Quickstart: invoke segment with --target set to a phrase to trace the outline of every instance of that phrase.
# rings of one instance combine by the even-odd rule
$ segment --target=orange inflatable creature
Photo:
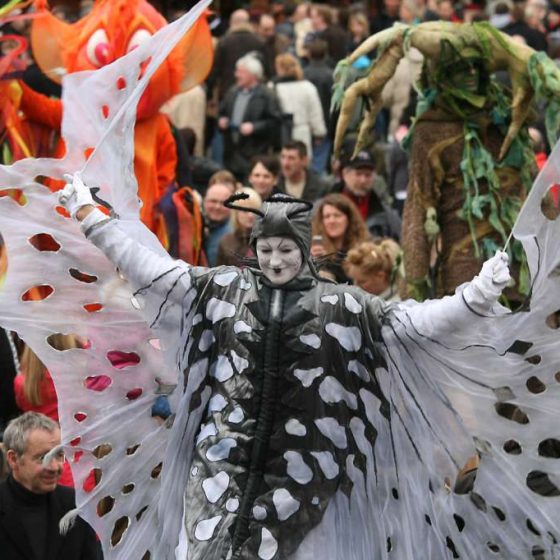
[[[175,143],[167,117],[159,112],[160,107],[176,93],[187,90],[205,79],[212,65],[213,51],[211,36],[206,18],[200,18],[155,73],[138,104],[135,131],[135,169],[139,190],[139,196],[143,202],[140,219],[165,242],[166,236],[162,221],[154,212],[154,206],[174,181],[177,157]],[[63,74],[99,68],[110,63],[141,44],[167,23],[162,15],[145,0],[98,0],[89,14],[72,25],[58,19],[48,11],[46,0],[37,0],[34,5],[43,15],[34,19],[31,34],[31,43],[35,60],[43,72],[56,81],[60,81]],[[47,125],[54,129],[60,129],[62,117],[62,104],[60,100],[48,98],[23,85],[22,109],[30,119]],[[62,157],[65,149],[61,141],[53,157]],[[56,191],[61,185],[50,185]]]

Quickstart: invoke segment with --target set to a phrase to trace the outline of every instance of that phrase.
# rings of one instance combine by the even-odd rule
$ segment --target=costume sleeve
[[[30,120],[47,126],[55,130],[60,130],[62,119],[62,102],[58,99],[53,99],[35,91],[28,86],[24,82],[20,82],[22,89],[21,109]]]
[[[182,261],[175,261],[170,257],[160,256],[131,238],[120,228],[117,220],[111,220],[96,227],[89,233],[88,237],[124,275],[136,289],[153,288],[163,296],[173,298],[174,293],[180,298],[183,291],[174,289],[181,285],[186,289],[190,289],[189,265]]]
[[[463,328],[468,327],[477,314],[468,307],[463,296],[465,285],[459,287],[454,295],[450,296],[446,296],[440,299],[427,300],[421,303],[410,300],[398,306],[405,309],[413,328],[421,335],[429,338],[442,337],[450,333],[460,332]]]

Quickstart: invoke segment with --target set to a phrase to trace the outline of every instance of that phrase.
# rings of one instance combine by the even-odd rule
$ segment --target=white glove
[[[508,264],[509,260],[507,253],[498,250],[495,255],[489,259],[484,263],[480,272],[467,286],[463,292],[463,296],[467,305],[477,312],[486,313],[496,304],[504,289],[511,280]]]
[[[58,199],[61,205],[66,208],[74,219],[79,209],[85,206],[90,205],[95,206],[95,203],[92,197],[90,189],[84,184],[79,173],[75,173],[74,175],[65,174],[64,177],[67,182],[66,186],[60,191],[58,191]]]

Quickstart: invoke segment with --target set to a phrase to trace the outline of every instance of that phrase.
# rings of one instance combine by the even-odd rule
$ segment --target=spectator
[[[324,40],[318,39],[313,41],[309,44],[308,51],[309,60],[304,69],[304,77],[312,83],[317,89],[321,103],[323,116],[327,130],[330,131],[330,107],[333,83],[333,75],[332,70],[326,62],[327,49],[327,45]],[[326,172],[332,144],[328,132],[325,137],[314,146],[311,168],[318,173],[322,174]]]
[[[275,140],[275,127],[280,121],[280,111],[276,100],[273,95],[261,82],[263,75],[262,63],[252,55],[247,55],[237,61],[235,74],[236,78],[236,85],[229,90],[220,109],[219,128],[225,133],[224,156],[224,164],[241,182],[245,179],[249,171],[250,161],[253,156],[267,152],[271,150]]]
[[[541,30],[533,28],[526,20],[527,14],[534,25],[534,15],[538,20],[538,15],[541,11],[542,7],[546,5],[546,0],[536,0],[537,3],[527,4],[523,12],[519,13],[519,7],[514,12],[514,21],[503,28],[502,31],[511,36],[522,36],[528,46],[538,51],[546,51],[547,47],[546,37]]]
[[[512,14],[513,6],[512,0],[498,0],[488,5],[487,10],[490,23],[499,30],[503,30],[508,25],[513,22]]]
[[[305,41],[308,45],[314,40],[318,38],[323,39],[328,44],[329,63],[333,68],[343,58],[349,53],[349,37],[347,32],[338,25],[334,23],[332,9],[328,6],[321,4],[312,4],[310,10],[310,16],[312,28],[312,32],[307,36]]]
[[[172,124],[180,131],[189,128],[195,133],[195,143],[194,150],[190,150],[188,154],[200,157],[204,156],[204,149],[205,141],[204,134],[206,111],[206,93],[202,86],[198,85],[186,91],[178,93],[163,105],[160,110],[168,116]]]
[[[326,276],[338,282],[348,282],[348,278],[342,267],[342,263],[348,251],[361,242],[365,241],[369,236],[366,226],[355,205],[346,197],[340,194],[329,194],[321,200],[314,214],[312,223],[313,241],[310,254],[316,259],[320,259],[318,266],[320,271]]]
[[[49,372],[41,361],[29,346],[25,345],[21,358],[20,371],[14,380],[14,391],[17,404],[20,410],[24,412],[35,412],[43,414],[58,423],[58,399],[54,384]],[[57,350],[61,351],[80,346],[75,335],[64,335],[57,333],[49,337],[49,344]],[[73,480],[69,463],[65,461],[59,483],[64,486],[73,486]]]
[[[355,157],[347,157],[341,160],[341,174],[342,180],[333,187],[333,192],[342,193],[355,203],[371,234],[375,237],[391,237],[398,240],[400,236],[401,221],[399,215],[388,203],[387,198],[383,199],[382,193],[374,191],[374,182],[376,177],[374,160],[370,153],[364,150],[359,152]]]
[[[177,131],[179,138],[177,144],[181,143],[183,145],[187,155],[186,160],[186,169],[183,175],[188,180],[182,180],[182,176],[178,172],[178,183],[180,186],[187,185],[193,188],[198,193],[203,196],[212,177],[223,168],[215,161],[211,157],[192,155],[196,150],[197,140],[196,133],[189,126]],[[182,162],[179,156],[177,161]],[[235,182],[235,178],[231,179]]]
[[[365,241],[356,246],[349,251],[343,264],[343,268],[347,276],[358,286],[369,293],[376,295],[388,301],[399,301],[398,272],[402,252],[400,246],[392,239],[386,238],[375,241]]]
[[[452,0],[437,0],[436,5],[436,12],[439,20],[453,22],[458,24],[461,20],[456,13],[454,7]]]
[[[230,217],[230,210],[222,204],[235,192],[230,185],[222,183],[216,183],[208,187],[203,203],[206,231],[204,247],[209,266],[211,267],[216,266],[217,257],[219,242],[224,235],[232,231],[232,227]]]
[[[212,174],[208,182],[208,187],[209,187],[215,184],[226,184],[233,191],[237,190],[240,184],[236,179],[234,175],[230,171],[223,169],[225,170],[219,170]]]
[[[287,2],[282,5],[281,20],[277,20],[276,27],[276,32],[280,35],[282,35],[287,38],[290,44],[294,45],[296,40],[295,29],[296,7],[298,6],[293,2]]]
[[[393,26],[393,24],[399,21],[399,15],[401,0],[383,0],[383,7],[380,13],[370,20],[370,26],[371,34],[377,33]]]
[[[233,11],[229,20],[229,30],[218,42],[215,50],[213,66],[208,80],[210,92],[216,86],[218,102],[222,101],[226,93],[235,84],[235,76],[236,62],[250,52],[257,52],[264,65],[266,56],[264,41],[254,32],[250,22],[250,15],[246,10],[241,9]],[[268,76],[271,69],[267,69]]]
[[[327,186],[319,176],[315,172],[308,168],[309,162],[307,148],[303,142],[295,140],[284,144],[280,156],[280,165],[281,173],[278,183],[278,190],[289,195],[306,200],[310,202],[314,202],[326,194],[327,190]]]
[[[289,48],[290,42],[284,35],[277,34],[276,29],[276,24],[273,16],[264,12],[260,17],[257,27],[257,33],[264,43],[265,47],[265,67],[270,69],[270,73],[267,77],[272,77],[275,73],[275,68],[274,63],[276,56],[284,52]]]
[[[326,127],[321,104],[317,88],[309,81],[304,78],[303,71],[297,59],[293,55],[285,53],[277,56],[275,63],[277,77],[274,81],[274,89],[278,98],[282,112],[292,115],[293,126],[291,139],[302,141],[306,146],[308,154],[312,153],[314,142],[320,142],[326,135]]]
[[[250,241],[251,230],[257,214],[236,210],[232,210],[233,231],[223,236],[219,245],[217,261],[217,265],[225,265],[242,267],[246,265],[247,260],[255,256],[249,243]],[[260,196],[253,188],[243,187],[236,192],[247,194],[249,198],[237,201],[236,205],[259,210],[263,202]]]
[[[423,14],[423,9],[421,5],[415,0],[402,0],[399,10],[399,18],[400,22],[410,25],[421,22]]]
[[[50,460],[44,465],[44,458],[60,444],[60,431],[57,423],[46,416],[33,412],[29,412],[11,421],[4,434],[4,447],[10,472],[7,480],[0,485],[0,552],[3,560],[29,560],[43,558],[55,558],[59,560],[100,560],[103,556],[94,532],[86,522],[79,518],[63,536],[59,530],[59,522],[75,505],[73,489],[58,485],[64,459],[63,452],[54,453]]]
[[[250,185],[259,195],[263,201],[267,200],[274,194],[279,192],[277,185],[280,168],[277,156],[272,155],[261,155],[253,157],[252,161],[251,170],[248,179]]]
[[[355,11],[349,15],[348,24],[348,28],[350,35],[349,51],[351,52],[357,48],[362,42],[370,36],[369,24],[368,19],[364,12],[360,11]]]
[[[294,25],[295,43],[295,53],[300,58],[304,58],[306,55],[306,47],[305,43],[308,36],[313,30],[310,15],[310,9],[311,3],[304,1],[296,6],[292,20]]]

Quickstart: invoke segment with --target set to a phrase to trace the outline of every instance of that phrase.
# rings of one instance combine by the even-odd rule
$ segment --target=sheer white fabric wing
[[[100,535],[106,558],[142,558],[157,538],[154,529],[160,489],[159,466],[164,456],[169,432],[151,417],[150,411],[157,394],[156,377],[164,383],[178,383],[174,359],[165,360],[159,344],[144,320],[129,286],[120,278],[105,256],[81,235],[78,225],[61,213],[55,196],[38,182],[40,176],[61,179],[64,174],[82,170],[86,184],[100,188],[99,196],[110,204],[122,219],[121,226],[154,251],[164,251],[155,238],[138,220],[139,206],[133,163],[136,104],[152,74],[210,2],[204,0],[182,18],[159,31],[153,38],[111,65],[94,72],[73,73],[64,79],[63,100],[65,110],[62,129],[68,151],[64,159],[27,159],[0,168],[0,190],[17,189],[23,196],[18,203],[8,197],[0,197],[0,230],[8,253],[8,273],[0,294],[0,323],[7,329],[17,331],[47,365],[52,374],[59,397],[63,443],[68,445],[80,512]],[[87,342],[86,348],[58,352],[48,344],[50,334],[74,333]],[[43,286],[35,292],[47,297],[39,301],[28,300],[28,290]],[[150,63],[140,81],[140,64],[149,58]],[[96,148],[86,164],[84,152],[90,148]]]

